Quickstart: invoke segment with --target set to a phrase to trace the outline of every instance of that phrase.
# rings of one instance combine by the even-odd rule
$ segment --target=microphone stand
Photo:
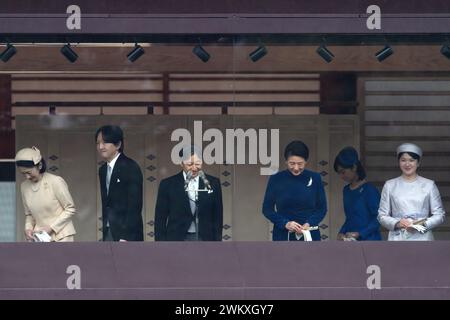
[[[194,220],[196,233],[195,231],[195,237],[196,241],[199,241],[199,226],[198,228],[199,222],[198,214],[199,208],[199,202],[198,200],[199,196],[199,192],[210,192],[210,189],[205,188],[201,189],[197,189],[193,191],[195,191],[195,205]]]

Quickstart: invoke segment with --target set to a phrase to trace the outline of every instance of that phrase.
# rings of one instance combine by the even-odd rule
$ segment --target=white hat
[[[41,153],[39,149],[33,146],[34,147],[28,148],[24,148],[17,152],[15,159],[16,163],[18,161],[31,161],[36,165],[40,163],[42,159],[42,157]]]
[[[409,152],[414,153],[418,155],[421,159],[422,157],[422,151],[420,147],[414,144],[410,143],[404,143],[397,147],[397,157],[400,153]]]

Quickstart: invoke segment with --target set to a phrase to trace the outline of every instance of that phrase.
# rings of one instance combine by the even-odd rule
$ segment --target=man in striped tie
[[[123,154],[124,142],[122,129],[118,126],[112,125],[107,125],[98,129],[95,136],[98,151],[100,156],[106,162],[99,168],[99,175],[102,203],[103,241],[143,241],[143,223],[142,214],[143,192],[143,178],[141,170],[138,164]]]

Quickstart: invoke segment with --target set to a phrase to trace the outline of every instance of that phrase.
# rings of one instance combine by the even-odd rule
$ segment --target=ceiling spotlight
[[[68,60],[72,63],[73,63],[78,59],[78,55],[76,53],[70,46],[70,44],[67,44],[62,47],[60,51],[67,59]]]
[[[329,50],[324,46],[326,45],[321,45],[316,51],[318,55],[319,55],[328,63],[332,61],[334,57],[334,54]]]
[[[258,61],[259,60],[263,57],[268,53],[267,49],[264,46],[260,46],[254,51],[249,54],[250,59],[254,62]]]
[[[440,51],[442,55],[446,56],[449,60],[450,58],[450,46],[448,45],[443,45]]]
[[[16,54],[17,50],[12,44],[7,44],[7,46],[5,50],[0,54],[0,58],[3,62],[7,62],[10,58]]]
[[[202,46],[198,45],[194,47],[192,51],[196,56],[204,62],[206,63],[210,58],[210,55]]]
[[[140,45],[136,44],[134,48],[127,56],[128,60],[131,62],[133,62],[140,58],[145,52],[143,48]]]
[[[377,58],[379,62],[381,62],[387,58],[394,53],[393,49],[388,45],[386,45],[383,49],[376,53],[376,58]]]

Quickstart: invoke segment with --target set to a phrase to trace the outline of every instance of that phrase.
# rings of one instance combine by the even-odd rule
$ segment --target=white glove
[[[422,234],[426,233],[428,230],[425,226],[421,225],[411,225],[410,228],[412,228],[416,230]]]

